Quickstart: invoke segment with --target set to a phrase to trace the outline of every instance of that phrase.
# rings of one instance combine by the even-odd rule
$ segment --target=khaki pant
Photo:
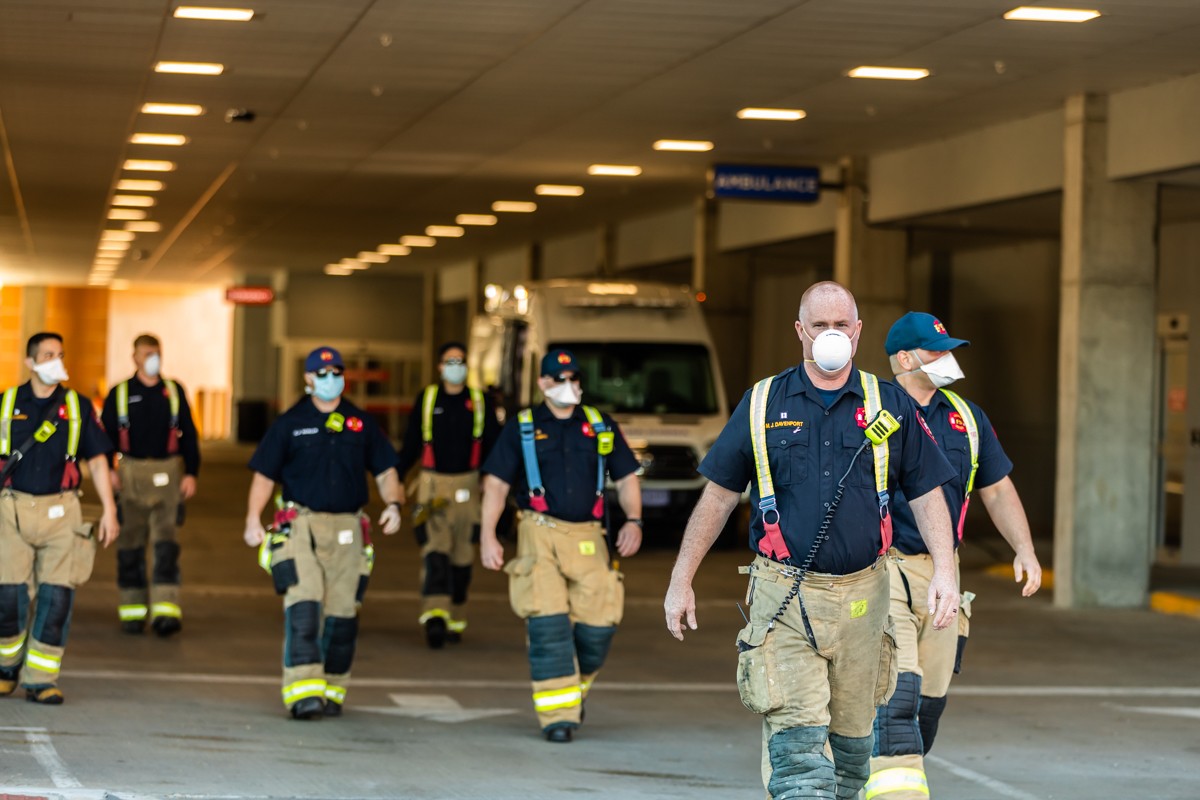
[[[898,673],[912,673],[919,678],[921,700],[946,698],[953,674],[959,637],[968,635],[970,600],[964,598],[959,616],[959,624],[936,630],[927,606],[928,589],[934,573],[932,557],[928,554],[907,555],[893,548],[888,554],[888,567],[891,583],[890,615],[896,638]],[[924,800],[930,796],[921,751],[873,757],[867,795],[885,800]],[[956,551],[956,582],[958,582],[958,555]]]
[[[579,724],[581,707],[605,659],[614,632],[623,615],[624,591],[622,574],[611,567],[602,526],[597,522],[570,523],[540,513],[522,512],[519,523],[517,556],[504,566],[510,577],[510,601],[516,615],[527,620],[534,706],[543,729],[559,724]]]
[[[750,575],[746,601],[750,608],[750,623],[738,633],[738,689],[745,707],[763,716],[763,785],[768,786],[773,771],[767,748],[772,736],[793,729],[827,729],[829,734],[854,740],[872,735],[875,707],[885,701],[895,686],[894,642],[888,629],[888,574],[882,559],[869,568],[847,575],[807,574],[799,591],[816,641],[815,651],[806,633],[799,602],[793,597],[782,616],[772,625],[771,621],[793,587],[794,578],[784,573],[777,563],[759,555],[744,571]],[[828,761],[831,750],[827,742],[823,750]],[[831,778],[834,766],[831,760],[827,766]]]
[[[21,666],[20,682],[27,687],[53,686],[57,683],[65,648],[75,588],[86,582],[92,571],[96,547],[91,525],[83,523],[78,496],[75,492],[38,496],[6,490],[0,494],[0,672],[12,679]]]
[[[280,574],[290,576],[284,597],[285,637],[282,691],[284,704],[289,707],[299,700],[309,697],[322,697],[327,701],[343,703],[346,695],[357,638],[357,606],[360,583],[367,570],[361,514],[328,514],[302,509],[291,525],[291,532],[286,542],[272,553],[272,571],[278,582]]]
[[[182,459],[176,457],[167,459],[138,459],[122,456],[118,468],[122,487],[119,499],[122,522],[117,557],[118,563],[119,615],[122,622],[138,621],[157,617],[181,617],[179,593],[178,545],[176,541],[176,522],[180,497],[180,483],[183,473]],[[147,585],[147,543],[153,551],[152,581]]]
[[[416,501],[428,507],[436,507],[418,533],[418,539],[423,538],[421,553],[422,563],[420,574],[422,602],[421,624],[434,615],[444,617],[450,630],[461,633],[466,628],[465,605],[475,553],[475,542],[480,522],[479,474],[475,471],[458,474],[443,474],[424,470],[419,479]]]

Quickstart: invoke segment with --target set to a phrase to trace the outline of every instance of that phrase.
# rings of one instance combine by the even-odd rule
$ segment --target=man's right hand
[[[484,567],[490,570],[499,570],[503,568],[504,562],[504,558],[503,547],[498,540],[494,532],[489,535],[485,534],[481,535],[480,546],[480,550],[481,562]]]
[[[688,628],[695,631],[698,627],[696,616],[696,603],[694,593],[690,582],[672,580],[664,601],[665,618],[667,627],[672,636],[681,641],[684,639],[682,624],[685,615]]]
[[[262,542],[265,535],[265,531],[260,518],[257,516],[248,516],[246,520],[246,524],[244,532],[244,540],[248,547],[258,547]]]

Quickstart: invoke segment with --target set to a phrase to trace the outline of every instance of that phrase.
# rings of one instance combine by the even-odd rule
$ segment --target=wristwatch
[[[387,507],[395,506],[399,512],[403,512],[403,505],[398,501],[392,501],[387,504]]]
[[[627,518],[625,522],[636,524],[640,528],[644,528],[643,521],[641,518]]]

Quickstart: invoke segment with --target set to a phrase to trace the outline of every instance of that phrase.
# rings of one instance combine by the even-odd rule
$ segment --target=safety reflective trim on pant
[[[166,602],[154,602],[151,607],[151,613],[153,617],[166,617],[181,618],[182,614],[180,606],[174,603]]]
[[[447,610],[441,609],[432,609],[421,614],[418,620],[419,624],[424,624],[431,619],[439,617],[447,621],[449,628],[452,623],[451,616]]]
[[[149,610],[147,606],[139,604],[134,605],[122,605],[118,607],[118,611],[119,617],[121,622],[144,620],[148,616]]]
[[[593,681],[591,680],[586,680],[580,683],[580,687],[582,698],[586,699],[592,685]]]
[[[570,687],[562,689],[550,690],[533,693],[534,706],[537,711],[547,711],[581,705],[582,699],[582,690],[578,687]]]
[[[929,789],[925,773],[921,769],[896,767],[883,770],[873,774],[865,785],[865,800],[870,800],[893,792],[908,791],[929,796]]]
[[[346,687],[336,686],[331,684],[327,684],[324,691],[324,696],[326,700],[342,704],[345,700],[347,691]]]
[[[282,693],[284,704],[289,706],[302,699],[310,697],[324,697],[327,685],[325,679],[309,679],[294,682],[282,688]]]
[[[13,657],[19,654],[24,645],[26,638],[26,634],[22,633],[16,641],[7,645],[0,645],[0,657],[9,658]]]
[[[466,620],[461,620],[449,619],[447,623],[448,630],[455,633],[463,633],[466,629],[468,624]]]
[[[56,673],[60,671],[61,667],[61,657],[48,654],[36,650],[30,649],[25,656],[26,663],[42,671],[50,673]]]

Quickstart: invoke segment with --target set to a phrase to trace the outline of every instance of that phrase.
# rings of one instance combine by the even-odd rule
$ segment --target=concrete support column
[[[844,158],[841,162],[844,186],[839,202],[835,235],[834,280],[849,289],[855,296],[863,329],[855,360],[856,365],[884,377],[890,377],[891,373],[883,346],[889,326],[907,310],[907,232],[872,228],[866,222],[867,182],[866,159]]]
[[[704,293],[706,297],[702,307],[709,331],[713,339],[724,380],[726,395],[731,408],[738,402],[753,378],[749,373],[750,322],[752,281],[744,260],[720,253],[717,247],[717,203],[700,197],[695,205],[695,244],[693,256],[693,290]]]
[[[1107,100],[1102,97],[1079,95],[1067,99],[1065,114],[1057,471],[1054,556],[1056,605],[1067,607],[1124,607],[1145,605],[1154,539],[1154,433],[1155,337],[1154,292],[1156,253],[1157,193],[1153,183],[1115,182],[1107,179]]]
[[[278,308],[273,304],[269,306],[237,306],[234,311],[232,375],[233,404],[232,427],[238,440],[256,442],[266,428],[272,412],[299,387],[279,387],[279,341],[276,337],[286,329],[286,307]],[[279,279],[286,288],[286,272],[280,271],[275,273],[239,275],[236,284],[247,286],[276,286]]]

